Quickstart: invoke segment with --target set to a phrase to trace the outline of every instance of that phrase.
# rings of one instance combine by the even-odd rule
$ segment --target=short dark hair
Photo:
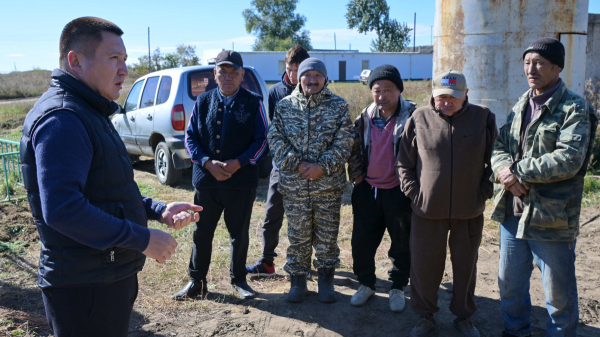
[[[307,51],[301,45],[297,45],[293,47],[287,52],[285,59],[286,64],[299,64],[306,59],[310,58],[310,57]]]
[[[64,70],[68,69],[68,53],[72,50],[82,53],[87,57],[93,58],[97,48],[102,39],[102,32],[105,31],[121,36],[123,35],[123,31],[115,24],[109,21],[95,17],[80,17],[69,22],[64,28],[61,34],[60,41],[60,68]]]

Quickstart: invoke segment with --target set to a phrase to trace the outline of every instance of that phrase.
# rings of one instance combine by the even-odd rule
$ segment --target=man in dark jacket
[[[413,210],[410,239],[411,265],[410,279],[411,283],[411,309],[422,318],[410,333],[411,337],[428,336],[434,325],[433,313],[439,311],[437,304],[438,292],[445,268],[447,245],[450,249],[453,274],[453,287],[450,311],[457,317],[454,321],[455,327],[465,336],[479,336],[479,332],[469,318],[476,312],[477,308],[474,297],[478,251],[482,236],[485,201],[492,196],[493,188],[490,178],[492,173],[490,161],[495,139],[498,133],[495,122],[495,116],[485,107],[469,104],[467,95],[468,91],[465,77],[462,73],[450,70],[437,74],[433,80],[433,94],[429,105],[416,110],[406,124],[396,163],[403,192],[411,199]]]
[[[174,228],[180,228],[198,219],[198,214],[191,216],[186,210],[201,211],[201,207],[185,203],[163,204],[142,196],[133,178],[133,169],[124,145],[108,117],[119,108],[115,102],[127,73],[125,62],[127,55],[121,36],[124,32],[112,22],[92,17],[84,17],[73,20],[65,26],[60,38],[60,68],[52,73],[51,87],[38,101],[25,119],[20,149],[23,175],[30,206],[41,240],[38,284],[41,288],[48,321],[55,336],[127,336],[132,308],[137,295],[137,273],[142,269],[147,255],[162,264],[173,254],[177,244],[171,235],[159,230],[147,228],[147,219],[159,220]]]
[[[263,234],[263,241],[262,258],[257,261],[254,265],[246,267],[249,275],[254,276],[261,276],[268,277],[276,274],[274,260],[277,255],[275,251],[279,241],[279,232],[282,225],[284,214],[283,199],[281,194],[277,190],[279,178],[279,170],[275,164],[273,166],[270,177],[262,234]],[[310,56],[307,52],[301,45],[297,45],[288,51],[285,58],[286,70],[282,76],[281,82],[274,85],[269,88],[269,117],[272,122],[276,104],[283,98],[291,94],[295,88],[298,82],[298,78],[297,73],[299,64]]]
[[[383,65],[374,69],[370,75],[369,84],[374,102],[362,111],[355,121],[353,147],[348,166],[348,175],[354,183],[352,198],[354,221],[352,236],[352,254],[354,263],[353,268],[360,284],[357,292],[352,296],[351,305],[362,306],[375,292],[375,255],[386,229],[391,237],[391,244],[388,254],[394,266],[388,271],[392,285],[389,294],[390,311],[402,312],[405,306],[404,287],[408,285],[410,270],[410,254],[409,245],[411,210],[410,201],[399,188],[400,183],[394,166],[404,125],[416,108],[416,104],[402,99],[403,83],[397,68],[391,65]]]
[[[207,290],[206,277],[210,265],[213,235],[222,213],[231,239],[231,256],[230,273],[232,285],[241,298],[253,298],[255,294],[246,281],[247,272],[245,265],[249,241],[248,234],[249,226],[258,183],[258,164],[264,157],[267,150],[267,135],[268,121],[260,96],[239,86],[244,78],[243,60],[239,53],[226,50],[217,55],[214,73],[218,87],[199,96],[194,106],[186,134],[186,143],[193,165],[194,204],[205,206],[207,211],[196,225],[193,236],[193,246],[189,267],[190,282],[179,292],[173,296],[174,300],[205,294]]]

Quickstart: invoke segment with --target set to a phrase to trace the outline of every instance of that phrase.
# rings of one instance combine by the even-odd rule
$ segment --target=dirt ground
[[[382,243],[377,260],[377,294],[362,308],[351,307],[349,300],[359,286],[352,271],[347,241],[342,245],[342,268],[336,272],[335,285],[339,300],[333,304],[323,304],[317,301],[316,277],[309,282],[309,295],[302,304],[291,304],[283,300],[289,287],[289,281],[280,268],[284,261],[284,248],[288,241],[282,240],[276,261],[280,276],[269,279],[250,279],[249,284],[260,293],[254,300],[241,300],[225,287],[219,284],[209,288],[211,292],[207,298],[180,302],[170,301],[169,296],[185,284],[189,246],[181,245],[182,253],[169,267],[159,266],[153,261],[147,262],[146,267],[140,274],[140,291],[130,325],[130,336],[388,336],[406,336],[418,318],[409,308],[410,294],[407,288],[407,309],[401,313],[390,313],[388,306],[388,293],[391,282],[387,281],[387,271],[391,263],[385,258],[386,242]],[[51,336],[44,315],[40,292],[36,285],[36,273],[39,244],[26,203],[15,204],[0,204],[0,241],[23,241],[21,253],[0,252],[0,335]],[[579,336],[600,336],[600,206],[595,206],[583,210],[581,218],[581,234],[577,241],[577,274],[580,308],[580,321]],[[476,295],[479,311],[472,317],[483,336],[501,336],[502,322],[497,282],[498,254],[497,228],[488,229],[485,233],[479,256]],[[452,283],[452,271],[448,257],[445,276],[439,291],[439,312],[435,315],[436,327],[431,336],[460,336],[452,324],[453,317],[448,308],[451,299]],[[174,200],[191,200],[192,192],[190,186],[168,190],[154,184],[151,162],[136,165],[136,178],[146,189]],[[543,336],[548,315],[544,303],[544,295],[539,272],[536,268],[531,283],[533,336]],[[251,225],[251,255],[247,263],[253,262],[258,253],[261,218],[257,215]],[[261,179],[256,206],[257,214],[264,210],[267,179]],[[227,266],[228,258],[220,268],[213,259],[213,271]],[[190,175],[184,175],[182,186],[189,183]],[[343,233],[345,241],[350,233]],[[229,247],[220,247],[228,253]]]

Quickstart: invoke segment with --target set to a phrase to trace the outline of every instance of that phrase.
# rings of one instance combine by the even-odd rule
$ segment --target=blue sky
[[[250,0],[209,1],[151,0],[140,1],[120,0],[61,2],[42,0],[8,0],[3,2],[0,14],[0,73],[16,70],[23,71],[35,68],[50,69],[58,67],[58,47],[61,30],[68,21],[81,16],[98,16],[114,22],[124,30],[123,39],[129,55],[128,63],[137,62],[138,57],[148,53],[147,30],[150,26],[151,49],[160,47],[162,52],[172,52],[178,44],[195,44],[197,53],[202,59],[204,50],[226,48],[241,51],[250,51],[256,37],[246,32],[242,11],[250,6]],[[305,15],[307,19],[305,29],[310,30],[313,49],[333,49],[335,32],[338,49],[355,49],[368,52],[373,33],[364,35],[348,29],[345,17],[347,0],[299,0],[296,12]],[[416,45],[429,45],[431,41],[431,28],[434,18],[435,0],[388,0],[391,17],[412,27],[415,11],[417,15]],[[600,13],[600,0],[590,0],[590,13]]]

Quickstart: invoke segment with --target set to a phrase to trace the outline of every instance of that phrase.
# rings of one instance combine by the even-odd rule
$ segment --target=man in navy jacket
[[[124,145],[108,117],[118,109],[116,101],[127,73],[125,62],[127,55],[121,36],[124,32],[112,22],[92,17],[84,17],[73,20],[65,26],[60,39],[60,69],[54,70],[50,88],[38,101],[25,119],[20,149],[23,175],[29,203],[41,240],[38,284],[41,288],[48,321],[55,336],[127,336],[131,312],[138,291],[137,274],[142,268],[147,255],[162,264],[171,257],[177,245],[172,236],[159,230],[147,228],[148,219],[161,221],[173,228],[181,228],[193,221],[198,221],[199,215],[190,216],[188,210],[201,211],[201,207],[186,203],[174,203],[167,205],[142,196],[133,178],[133,169]]]
[[[248,234],[249,226],[258,183],[258,163],[268,151],[266,138],[268,125],[266,114],[260,96],[241,87],[244,76],[243,62],[239,53],[226,50],[217,55],[214,73],[218,87],[199,96],[194,106],[186,134],[186,143],[193,164],[194,203],[209,210],[196,225],[193,236],[193,245],[189,267],[190,282],[179,292],[172,297],[177,300],[206,294],[207,290],[206,278],[211,260],[213,235],[222,213],[231,239],[231,261],[230,268],[231,284],[241,298],[253,298],[255,294],[246,281],[247,272],[245,266],[249,241]]]

